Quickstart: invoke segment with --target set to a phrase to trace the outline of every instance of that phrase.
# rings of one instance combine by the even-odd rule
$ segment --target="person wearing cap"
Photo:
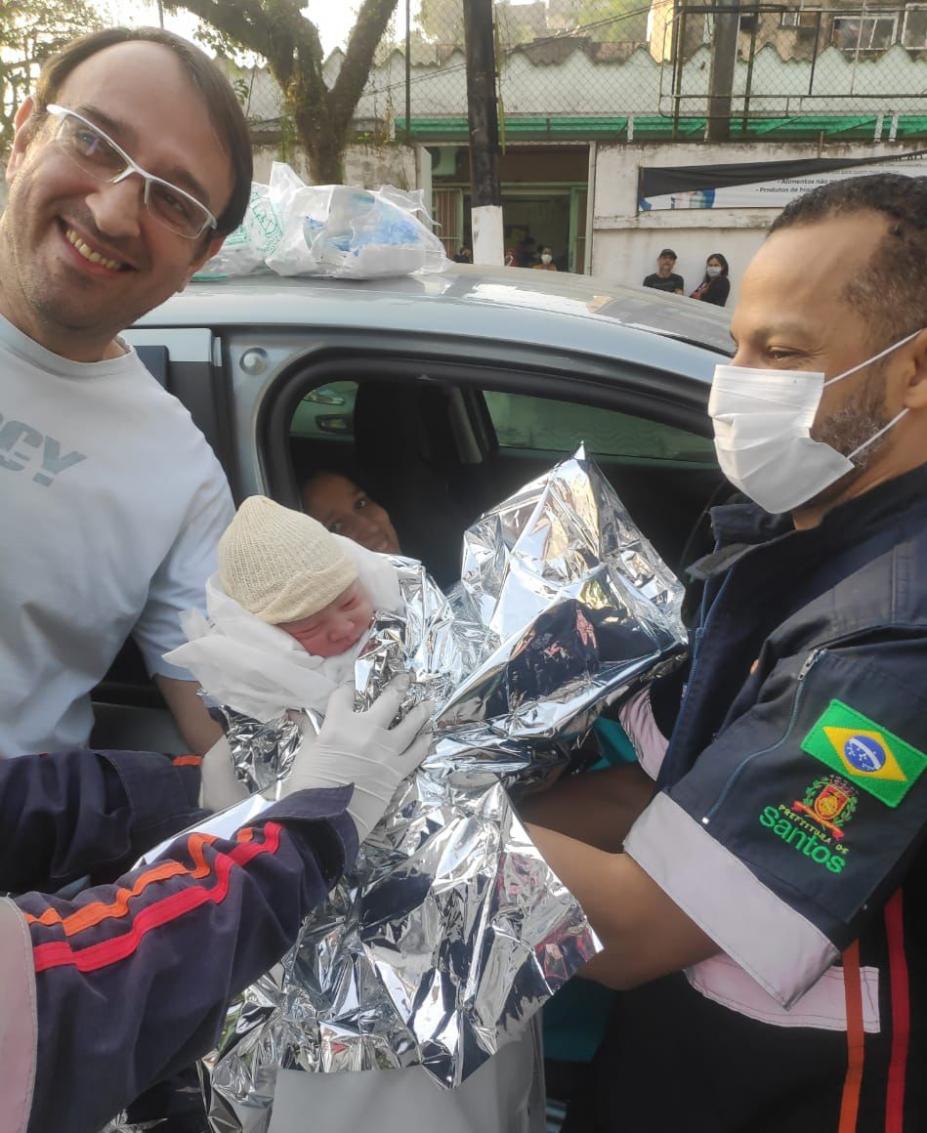
[[[305,514],[282,506],[263,496],[247,497],[219,542],[217,579],[225,594],[262,621],[276,626],[296,640],[308,653],[325,658],[341,655],[357,644],[372,620],[374,605],[368,589],[358,579],[358,567],[343,545],[320,522]]]
[[[274,702],[295,709],[309,708],[327,716],[332,698],[353,678],[353,666],[377,609],[398,613],[403,609],[396,570],[385,556],[372,553],[343,537],[334,535],[313,518],[262,496],[246,497],[218,542],[218,571],[206,584],[210,621],[195,617],[188,624],[189,641],[171,652],[166,660],[191,672],[209,693],[220,687],[236,710],[252,714],[255,671],[260,670],[260,694],[271,684]],[[248,794],[233,773],[228,745],[223,737],[207,752],[203,762],[203,781],[215,808],[233,805]],[[424,703],[414,714],[423,725],[431,706]]]
[[[646,276],[642,286],[676,294],[684,294],[684,278],[674,272],[677,257],[675,252],[669,248],[664,248],[660,253],[657,259],[657,271]]]

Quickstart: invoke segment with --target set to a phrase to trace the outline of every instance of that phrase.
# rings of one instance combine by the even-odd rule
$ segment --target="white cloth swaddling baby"
[[[364,644],[365,633],[340,652],[325,656],[309,651],[299,630],[286,629],[315,618],[352,586],[359,588],[370,609],[400,613],[403,607],[396,572],[388,559],[330,532],[310,517],[287,509],[263,497],[248,497],[219,545],[219,570],[206,584],[208,617],[190,610],[181,621],[189,642],[166,655],[170,661],[189,670],[213,700],[266,724],[288,710],[308,708],[323,713],[333,689],[353,678],[353,665]]]

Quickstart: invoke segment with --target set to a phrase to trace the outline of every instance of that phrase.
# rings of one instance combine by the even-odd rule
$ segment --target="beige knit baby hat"
[[[358,573],[356,566],[325,527],[307,514],[286,508],[264,496],[251,496],[244,500],[218,544],[219,581],[226,594],[263,621],[275,625],[311,617],[334,600],[356,580]]]

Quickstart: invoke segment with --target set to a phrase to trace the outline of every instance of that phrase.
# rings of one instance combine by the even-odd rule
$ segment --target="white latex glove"
[[[247,798],[249,793],[246,787],[236,776],[228,743],[223,735],[206,754],[201,765],[201,783],[199,801],[201,807],[213,811],[220,811]]]
[[[342,686],[330,697],[325,718],[318,736],[297,752],[293,769],[283,789],[285,795],[304,789],[337,787],[353,783],[354,790],[347,809],[358,830],[359,841],[363,842],[385,812],[398,787],[420,764],[428,752],[432,739],[432,728],[426,726],[433,709],[431,702],[425,702],[412,709],[400,723],[390,728],[409,685],[408,677],[399,677],[392,681],[367,711],[354,712],[354,688],[349,685]]]

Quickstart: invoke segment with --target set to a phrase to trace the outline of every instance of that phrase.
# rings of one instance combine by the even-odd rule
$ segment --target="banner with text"
[[[780,162],[723,164],[692,167],[641,167],[639,179],[639,208],[641,212],[673,209],[766,208],[781,209],[797,197],[820,185],[866,174],[889,172],[915,177],[927,176],[927,151],[919,151],[903,156],[884,159],[809,159]]]

